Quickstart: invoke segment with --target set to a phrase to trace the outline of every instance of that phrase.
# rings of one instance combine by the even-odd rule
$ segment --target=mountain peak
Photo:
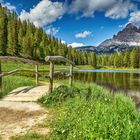
[[[131,28],[138,28],[131,23],[128,23],[125,28],[128,28],[126,29]]]
[[[113,39],[121,42],[131,42],[137,40],[137,35],[140,34],[140,29],[135,26],[131,23],[127,24],[125,28],[121,31],[117,33],[118,34],[114,36]]]
[[[124,52],[126,48],[126,47],[133,48],[131,47],[136,47],[140,46],[140,28],[137,27],[131,23],[130,23],[128,24],[127,24],[125,28],[121,31],[120,31],[110,39],[108,39],[101,43],[98,47],[98,49],[103,51],[104,52],[109,52],[111,50],[113,52],[117,52],[119,51]]]

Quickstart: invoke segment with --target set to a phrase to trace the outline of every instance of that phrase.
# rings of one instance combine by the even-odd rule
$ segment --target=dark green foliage
[[[5,12],[5,9],[4,8],[0,8],[0,55],[6,55],[7,51],[7,23],[8,21],[7,16]]]
[[[127,48],[124,56],[124,67],[130,67],[131,62],[130,61],[130,53],[128,49]]]
[[[88,56],[88,64],[94,67],[95,69],[97,65],[96,63],[97,59],[96,61],[96,55],[93,51],[93,53],[90,53]]]
[[[132,53],[131,51],[131,57],[130,55],[131,59],[131,66],[134,68],[139,68],[139,63],[140,59],[139,54],[140,51],[137,49],[133,49]]]
[[[61,86],[59,87],[52,92],[54,93],[50,93],[50,96],[45,96],[43,97],[38,101],[44,104],[53,105],[59,104],[65,101],[66,99],[73,98],[77,95],[80,94],[80,90],[77,88],[72,87],[74,88],[70,88],[66,86]]]

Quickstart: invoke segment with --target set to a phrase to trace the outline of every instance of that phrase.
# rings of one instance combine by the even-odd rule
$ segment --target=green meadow
[[[136,110],[134,102],[128,97],[123,96],[120,92],[113,95],[107,90],[103,88],[93,84],[89,85],[85,84],[84,86],[79,83],[75,83],[75,87],[62,86],[54,90],[54,92],[48,96],[42,97],[39,101],[39,103],[51,112],[51,117],[43,125],[44,128],[51,128],[52,132],[48,135],[44,135],[37,133],[28,133],[22,136],[12,137],[13,140],[42,140],[100,140],[140,140],[140,114]]]

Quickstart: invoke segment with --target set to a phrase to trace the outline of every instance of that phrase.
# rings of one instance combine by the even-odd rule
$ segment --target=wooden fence
[[[38,86],[39,80],[39,63],[33,60],[23,58],[19,57],[11,56],[0,56],[0,97],[2,97],[2,78],[18,72],[35,72],[36,86]],[[73,69],[74,63],[71,61],[61,56],[47,56],[45,59],[46,62],[50,62],[50,72],[49,76],[46,77],[50,79],[50,83],[49,90],[51,93],[53,90],[53,86],[54,72],[55,74],[54,69],[54,64],[56,61],[59,62],[64,62],[70,65],[70,72],[68,78],[69,76],[69,83],[71,87],[72,85],[73,73]],[[32,70],[16,69],[9,72],[3,73],[2,72],[2,68],[1,61],[4,60],[13,60],[20,61],[24,63],[31,64],[35,65],[35,70],[36,71]],[[44,70],[41,72],[45,72]]]

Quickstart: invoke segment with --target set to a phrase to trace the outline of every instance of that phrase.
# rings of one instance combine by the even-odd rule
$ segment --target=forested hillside
[[[90,64],[94,66],[97,64],[93,64],[93,59],[97,59],[94,53],[92,53],[88,55],[84,52],[82,53],[62,43],[61,42],[61,41],[54,37],[46,34],[46,33],[42,28],[38,28],[34,25],[28,21],[21,21],[18,16],[15,12],[12,12],[5,8],[3,8],[0,4],[0,55],[10,55],[19,56],[36,60],[44,60],[45,56],[52,55],[61,55],[73,61],[77,64]]]
[[[122,67],[129,68],[140,68],[140,48],[135,48],[130,52],[127,48],[125,53],[119,53],[108,55],[102,55],[98,56],[97,62],[98,66],[104,67],[105,66],[110,66],[116,68]]]

